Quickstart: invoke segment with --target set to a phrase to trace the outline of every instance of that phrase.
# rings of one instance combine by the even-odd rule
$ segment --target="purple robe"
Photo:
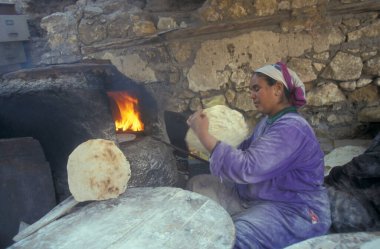
[[[226,180],[233,182],[241,199],[249,204],[249,208],[244,212],[234,217],[237,235],[235,248],[282,248],[290,244],[312,237],[325,234],[331,224],[330,213],[330,208],[326,191],[323,186],[324,174],[324,155],[312,129],[305,119],[296,113],[287,113],[272,122],[266,117],[257,125],[252,136],[246,140],[236,149],[222,142],[216,146],[210,158],[210,169],[212,174]]]

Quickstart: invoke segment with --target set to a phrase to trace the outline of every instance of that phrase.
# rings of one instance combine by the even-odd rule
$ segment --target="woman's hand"
[[[193,114],[188,118],[187,123],[189,126],[194,132],[200,141],[207,150],[211,153],[212,149],[213,150],[217,143],[217,139],[209,133],[208,128],[209,130],[209,122],[208,117],[205,115],[201,109]]]
[[[188,117],[187,123],[197,136],[199,138],[207,134],[208,132],[209,126],[209,122],[208,117],[204,114],[202,110],[198,110],[198,111]]]

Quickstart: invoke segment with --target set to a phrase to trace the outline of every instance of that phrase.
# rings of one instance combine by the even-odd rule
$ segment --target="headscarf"
[[[305,93],[305,87],[303,83],[295,72],[288,68],[283,62],[278,62],[275,64],[266,65],[254,71],[259,72],[264,74],[274,79],[283,83],[288,90],[290,94],[290,98],[292,106],[300,107],[306,104]]]

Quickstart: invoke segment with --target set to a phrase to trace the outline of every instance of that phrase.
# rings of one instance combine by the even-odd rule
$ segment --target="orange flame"
[[[138,104],[138,100],[130,95],[126,92],[107,92],[108,96],[110,96],[115,102],[118,108],[118,113],[117,110],[114,114],[115,122],[115,126],[117,131],[125,131],[129,130],[136,131],[144,131],[144,125],[141,120],[139,112],[137,110]]]

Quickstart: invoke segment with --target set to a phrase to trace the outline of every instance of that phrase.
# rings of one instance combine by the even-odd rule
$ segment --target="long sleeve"
[[[293,119],[285,118],[277,121],[271,127],[261,134],[254,136],[248,148],[244,149],[236,149],[222,142],[215,149],[210,159],[211,163],[211,170],[212,174],[237,183],[244,184],[257,183],[283,174],[294,168],[304,167],[308,165],[307,160],[311,158],[316,145],[310,142],[309,126],[306,130],[304,125],[300,125],[300,119],[297,118]],[[259,130],[254,132],[261,132]]]

